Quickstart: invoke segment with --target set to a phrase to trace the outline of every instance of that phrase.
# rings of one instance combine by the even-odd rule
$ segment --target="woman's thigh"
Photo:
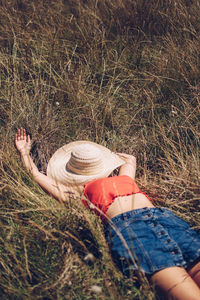
[[[184,268],[180,267],[170,267],[157,272],[153,275],[152,275],[151,279],[152,283],[162,291],[164,292],[167,297],[167,299],[188,300],[199,300],[200,298],[200,289]]]
[[[188,270],[188,273],[196,283],[199,287],[200,289],[200,261],[193,266],[193,267]]]

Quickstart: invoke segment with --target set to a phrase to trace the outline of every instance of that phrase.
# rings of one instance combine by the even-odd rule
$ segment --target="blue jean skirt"
[[[138,209],[121,214],[111,219],[109,223],[105,224],[105,235],[114,261],[126,276],[130,276],[137,271],[144,272],[147,276],[165,268],[177,266],[181,266],[187,269],[191,267],[193,262],[200,258],[200,235],[195,231],[191,229],[187,223],[176,216],[170,210],[163,208],[150,208],[147,207]]]

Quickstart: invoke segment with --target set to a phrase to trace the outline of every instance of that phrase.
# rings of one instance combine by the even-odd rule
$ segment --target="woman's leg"
[[[200,261],[193,266],[193,267],[189,269],[188,273],[196,283],[199,287],[200,289]]]
[[[151,280],[153,284],[164,292],[167,297],[167,299],[186,300],[199,300],[200,298],[200,290],[198,286],[186,271],[184,268],[180,267],[170,267],[157,272],[153,275],[152,274]]]

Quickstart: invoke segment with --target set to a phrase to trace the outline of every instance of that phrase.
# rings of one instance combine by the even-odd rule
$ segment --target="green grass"
[[[148,286],[145,278],[140,279],[141,285],[140,289],[130,280],[123,277],[113,264],[106,245],[101,224],[94,216],[76,201],[70,201],[64,206],[55,202],[41,190],[23,168],[13,142],[16,128],[23,126],[31,134],[33,141],[32,155],[40,170],[45,172],[48,161],[55,150],[64,144],[79,139],[84,139],[101,143],[111,149],[136,155],[138,163],[137,180],[139,186],[151,196],[155,204],[168,207],[190,223],[195,229],[200,230],[199,174],[199,146],[200,62],[199,57],[200,41],[199,37],[200,25],[199,19],[200,11],[199,0],[160,1],[122,0],[84,1],[55,1],[51,0],[41,1],[12,0],[0,2],[0,21],[1,27],[0,46],[0,136],[1,140],[0,153],[0,227],[0,299],[155,299],[154,293]],[[89,264],[83,259],[89,252],[96,256],[94,263]],[[102,287],[101,294],[95,294],[90,287],[94,285]]]

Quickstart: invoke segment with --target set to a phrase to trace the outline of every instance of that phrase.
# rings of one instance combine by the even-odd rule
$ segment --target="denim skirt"
[[[187,223],[179,218],[166,208],[150,208],[147,207],[138,209],[121,214],[111,219],[109,223],[105,224],[105,234],[107,242],[110,248],[111,254],[114,261],[126,276],[130,276],[137,271],[144,272],[147,276],[165,268],[177,266],[181,266],[186,269],[190,267],[194,261],[200,258],[200,235],[195,231],[191,229]]]

